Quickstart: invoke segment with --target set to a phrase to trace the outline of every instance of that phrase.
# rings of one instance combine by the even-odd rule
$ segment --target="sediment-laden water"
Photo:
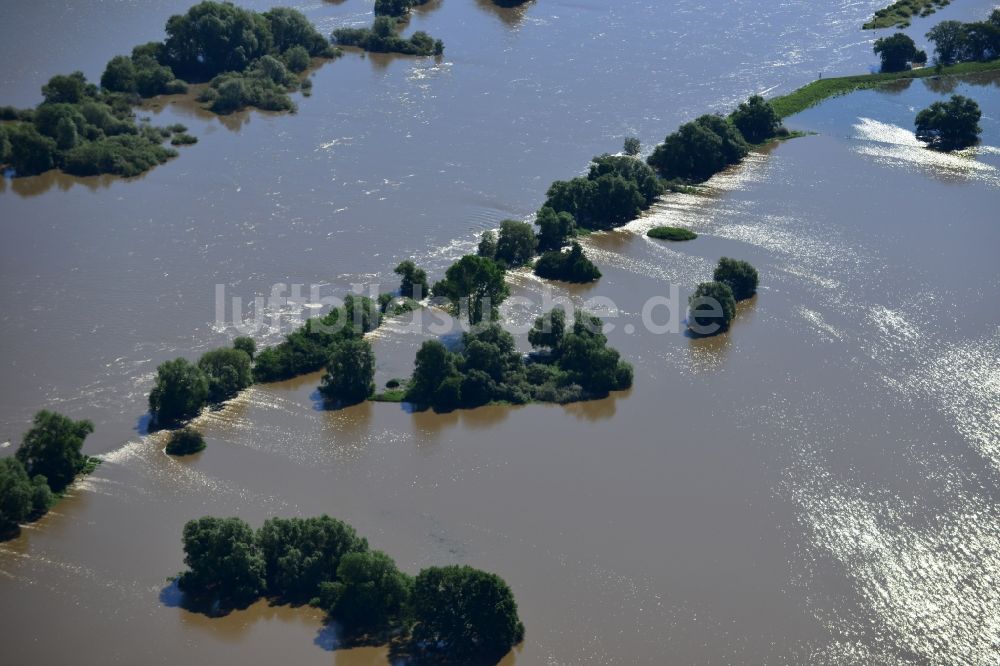
[[[328,513],[349,521],[409,572],[431,564],[465,563],[499,572],[514,589],[528,636],[509,664],[678,663],[980,664],[997,661],[1000,555],[996,501],[1000,487],[1000,281],[996,269],[1000,183],[1000,95],[995,79],[931,82],[833,99],[790,120],[792,128],[818,132],[751,156],[743,165],[712,180],[703,195],[671,195],[622,231],[588,236],[583,245],[605,275],[597,284],[568,290],[520,272],[509,276],[514,292],[532,304],[504,306],[510,324],[525,324],[541,311],[546,289],[580,300],[606,296],[611,343],[637,368],[634,389],[601,401],[566,406],[490,407],[438,416],[380,403],[324,412],[315,393],[318,375],[254,388],[199,421],[208,450],[181,461],[164,456],[162,436],[144,434],[145,401],[157,363],[178,355],[192,357],[236,334],[216,324],[216,284],[248,303],[278,283],[320,284],[322,295],[341,294],[353,283],[396,284],[390,268],[411,257],[436,277],[488,227],[533,213],[550,181],[580,172],[592,154],[618,150],[626,133],[650,145],[695,114],[727,109],[753,91],[784,92],[817,76],[865,71],[874,61],[860,25],[881,3],[753,3],[537,2],[511,12],[487,3],[449,0],[418,9],[411,25],[446,41],[442,60],[347,56],[316,71],[313,93],[293,116],[250,113],[219,120],[180,102],[146,112],[158,123],[184,122],[201,142],[139,180],[7,179],[2,184],[0,441],[18,442],[36,408],[51,407],[98,425],[86,448],[106,461],[46,517],[0,547],[0,631],[9,663],[386,663],[381,649],[337,650],[337,633],[313,610],[258,605],[217,620],[183,611],[165,578],[181,569],[180,527],[200,514],[239,515],[258,526],[267,516]],[[187,6],[172,2],[27,3],[11,8],[0,30],[0,103],[34,104],[48,75],[79,68],[95,79],[109,57],[160,36],[165,18]],[[761,270],[763,286],[726,336],[695,340],[642,327],[643,305],[676,286],[681,303],[723,255],[747,259]],[[970,154],[945,157],[922,149],[910,132],[915,111],[953,91],[976,98],[984,110],[983,145]],[[422,332],[400,319],[374,334],[379,383],[409,373]],[[370,21],[370,4],[350,0],[299,5],[323,31]],[[916,38],[937,20],[985,16],[990,4],[962,0],[909,29]],[[700,238],[680,245],[652,240],[643,233],[656,223],[690,227]],[[279,340],[283,327],[271,321],[255,335],[262,344]]]

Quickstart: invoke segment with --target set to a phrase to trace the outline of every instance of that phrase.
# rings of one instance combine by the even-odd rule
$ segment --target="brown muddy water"
[[[440,416],[380,403],[327,412],[318,406],[315,375],[253,389],[198,422],[210,446],[183,461],[162,454],[162,436],[144,433],[145,398],[158,362],[221,345],[236,333],[215,323],[216,284],[248,303],[278,283],[322,284],[322,295],[343,293],[353,283],[394,282],[390,267],[410,256],[436,276],[499,219],[531,215],[550,181],[580,172],[592,154],[617,150],[627,133],[649,145],[700,112],[726,109],[752,91],[788,91],[817,75],[863,71],[872,64],[868,34],[857,28],[882,2],[754,3],[543,1],[505,12],[484,1],[446,0],[419,10],[411,25],[446,41],[442,60],[347,56],[316,71],[314,93],[293,117],[248,113],[220,121],[168,100],[155,122],[185,122],[202,141],[138,180],[40,178],[2,181],[0,442],[18,442],[36,408],[53,408],[97,423],[85,449],[106,461],[46,517],[0,547],[0,633],[3,664],[216,663],[387,663],[380,649],[342,650],[316,611],[260,604],[217,620],[183,611],[165,579],[183,568],[179,534],[184,521],[204,514],[241,516],[258,526],[267,516],[328,513],[349,521],[408,570],[458,561],[495,571],[511,582],[528,635],[506,664],[989,664],[1000,660],[1000,305],[996,250],[1000,245],[1000,89],[994,79],[924,82],[832,100],[789,123],[818,134],[772,148],[710,182],[705,195],[671,195],[626,230],[587,237],[586,248],[605,274],[595,285],[555,294],[606,299],[611,341],[636,368],[635,388],[605,400],[569,406],[490,407]],[[34,104],[48,75],[80,68],[96,79],[107,58],[160,35],[165,19],[188,3],[170,2],[11,2],[0,30],[2,103]],[[726,336],[700,340],[646,330],[639,315],[652,296],[687,295],[722,255],[745,258],[762,270],[763,287]],[[953,91],[973,96],[983,108],[984,145],[969,156],[938,156],[920,148],[909,129],[916,110]],[[395,320],[375,334],[379,382],[409,373],[421,332]],[[323,29],[370,22],[370,3],[349,0],[299,5]],[[545,283],[520,272],[509,280],[533,304],[504,307],[512,326],[540,312]],[[909,29],[916,38],[937,20],[984,16],[990,4],[962,0]],[[700,237],[684,245],[647,240],[644,229],[663,223],[691,227]],[[255,335],[262,344],[279,340],[283,325],[272,322]]]

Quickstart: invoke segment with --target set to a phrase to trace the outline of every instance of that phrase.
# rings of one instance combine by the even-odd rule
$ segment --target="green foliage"
[[[916,136],[920,139],[928,142],[931,148],[948,151],[965,148],[977,144],[981,129],[978,123],[981,118],[981,110],[974,100],[958,95],[953,95],[948,102],[935,102],[918,113],[915,120]]]
[[[576,228],[576,222],[572,215],[566,211],[558,213],[552,208],[548,206],[543,206],[536,216],[535,224],[539,227],[538,235],[538,249],[543,252],[561,249],[566,243],[568,238],[574,235]]]
[[[43,475],[53,491],[58,492],[62,490],[84,469],[87,459],[81,452],[84,439],[95,430],[93,424],[86,420],[75,421],[58,413],[42,410],[35,414],[32,427],[24,436],[22,443],[15,454],[18,461],[23,464],[28,475],[32,477]]]
[[[403,297],[411,297],[415,300],[419,301],[429,294],[429,289],[426,272],[422,269],[418,268],[412,260],[405,260],[395,267],[394,272],[401,277],[400,292]]]
[[[534,255],[537,248],[538,242],[531,225],[527,223],[514,220],[502,220],[495,251],[495,259],[505,262],[509,266],[520,266],[529,262]]]
[[[273,56],[281,52],[287,54],[289,50],[299,48],[305,50],[309,56],[318,57],[328,57],[332,55],[332,50],[328,41],[315,28],[302,13],[294,9],[282,7],[277,7],[263,14],[272,36],[273,48],[269,53]]]
[[[88,83],[82,72],[76,71],[69,75],[55,75],[41,88],[45,104],[56,104],[60,103],[71,104],[78,104],[86,98],[96,96],[97,92],[96,86]]]
[[[193,454],[204,450],[206,446],[204,438],[201,433],[191,427],[186,427],[172,432],[165,448],[166,453],[170,455],[180,456]]]
[[[573,217],[578,226],[588,229],[607,229],[623,225],[636,217],[663,193],[663,186],[651,169],[641,161],[631,157],[603,155],[594,158],[587,177],[579,177],[569,181],[556,181],[549,188],[545,205],[557,213],[567,213]]]
[[[0,459],[0,536],[5,535],[15,529],[19,523],[26,522],[32,513],[33,506],[32,499],[34,488],[30,478],[21,462],[14,458],[6,457]]]
[[[440,644],[451,658],[488,657],[492,659],[501,657],[524,638],[524,627],[518,616],[517,605],[507,584],[499,576],[464,566],[429,567],[418,574],[413,587],[413,609],[418,622],[414,631],[414,640],[432,650]]]
[[[183,78],[189,80],[206,80],[222,72],[239,72],[247,68],[252,61],[271,52],[274,47],[274,39],[268,22],[263,15],[226,3],[205,1],[191,7],[186,14],[170,16],[166,25],[167,38],[164,43],[160,62],[169,65]]]
[[[158,365],[156,382],[149,396],[149,407],[155,421],[162,426],[167,426],[196,416],[209,399],[210,391],[210,381],[208,376],[196,365],[183,358],[178,358]]]
[[[742,160],[749,153],[749,147],[741,134],[733,124],[718,116],[704,115],[693,121],[682,125],[675,133],[668,135],[663,143],[658,145],[648,160],[649,165],[657,170],[665,179],[678,179],[690,182],[702,182],[729,166]]]
[[[257,541],[263,561],[267,593],[275,597],[297,602],[307,601],[316,595],[322,583],[336,580],[338,567],[344,557],[351,553],[366,552],[368,548],[367,540],[358,536],[354,528],[342,521],[324,515],[316,518],[272,518],[266,521],[257,534]]]
[[[321,582],[318,606],[349,629],[382,629],[398,625],[404,619],[413,587],[413,579],[404,573],[400,572],[392,558],[380,551],[352,552],[343,556],[337,569],[337,582]]]
[[[208,102],[210,110],[223,116],[250,106],[271,111],[294,111],[296,107],[286,92],[292,84],[292,75],[278,59],[267,56],[268,60],[262,59],[244,73],[225,73],[213,78],[208,89],[204,90],[199,99],[204,102]]]
[[[639,139],[635,137],[627,137],[624,141],[623,150],[624,154],[631,157],[635,157],[639,155],[641,151],[641,143]]]
[[[466,255],[447,269],[444,279],[436,283],[432,289],[432,296],[447,299],[456,311],[467,315],[469,322],[473,325],[496,318],[499,307],[509,294],[509,289],[504,280],[505,269],[491,258],[470,255]]]
[[[534,273],[540,277],[574,283],[585,283],[595,281],[601,277],[601,272],[585,255],[579,243],[573,242],[569,252],[565,253],[560,250],[545,252],[537,261],[534,267]]]
[[[898,32],[889,37],[877,39],[874,43],[873,52],[881,57],[881,72],[895,72],[910,68],[909,64],[920,59],[920,54],[913,40],[904,33]]]
[[[303,46],[295,45],[282,54],[283,61],[288,69],[292,72],[299,73],[305,71],[311,65],[311,58],[309,53]]]
[[[230,399],[252,383],[251,357],[243,351],[233,348],[221,348],[204,353],[198,362],[198,367],[208,379],[208,402],[220,402]]]
[[[334,347],[327,364],[327,369],[321,381],[319,391],[328,402],[346,405],[354,404],[364,401],[374,393],[375,387],[373,380],[375,371],[375,359],[371,344],[362,338],[353,338],[341,342]]]
[[[381,321],[379,305],[368,298],[349,295],[344,300],[344,305],[321,317],[310,319],[299,329],[288,335],[282,343],[259,352],[254,369],[254,379],[259,382],[272,382],[319,370],[325,366],[335,346],[344,340],[360,336],[378,327]]]
[[[477,256],[484,257],[490,259],[495,259],[497,250],[497,233],[491,229],[483,232],[479,243],[477,247]]]
[[[658,226],[650,229],[647,233],[648,237],[661,240],[678,241],[685,241],[697,238],[697,234],[688,229],[668,226]]]
[[[727,330],[735,315],[736,302],[731,289],[727,284],[719,282],[705,282],[699,284],[689,299],[688,327],[697,335],[710,335]]]
[[[757,144],[772,138],[777,134],[781,124],[780,119],[770,104],[761,95],[753,95],[745,102],[740,104],[738,108],[730,115],[730,119],[748,143]]]
[[[183,544],[185,555],[185,564],[190,568],[178,577],[177,582],[180,589],[194,599],[206,602],[218,602],[222,607],[247,605],[255,600],[265,587],[265,563],[254,532],[246,522],[237,518],[224,518],[204,517],[187,522],[183,530]]]
[[[25,123],[18,123],[8,127],[8,138],[10,146],[8,161],[18,175],[25,176],[39,174],[49,170],[56,166],[57,145],[55,140],[39,133],[33,125]]]
[[[256,344],[252,337],[245,336],[241,336],[233,339],[233,348],[243,352],[252,359],[256,356]]]
[[[120,135],[83,143],[68,151],[62,156],[62,167],[65,172],[73,175],[82,176],[96,175],[106,173],[129,177],[137,176],[177,155],[176,151],[164,147],[144,136]]]
[[[758,272],[752,265],[745,261],[722,257],[719,261],[713,275],[713,281],[725,284],[730,287],[734,298],[738,301],[750,298],[755,294],[759,283],[759,277]]]
[[[334,31],[332,37],[336,43],[345,46],[354,46],[370,52],[395,53],[420,56],[439,55],[443,54],[444,46],[442,40],[435,40],[424,31],[417,31],[408,40],[396,35],[397,19],[390,16],[376,16],[372,28],[341,28]]]
[[[0,125],[0,165],[6,164],[10,158],[11,146],[8,134],[5,126]]]

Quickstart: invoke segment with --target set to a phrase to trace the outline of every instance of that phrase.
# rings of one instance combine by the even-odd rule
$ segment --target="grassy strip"
[[[388,389],[383,392],[376,393],[369,399],[375,402],[402,403],[404,400],[406,390],[402,388],[396,389]]]
[[[668,226],[658,226],[650,229],[647,233],[648,237],[661,240],[678,241],[685,241],[697,238],[697,234],[687,229]]]
[[[808,84],[786,95],[769,100],[779,117],[786,118],[818,104],[828,98],[847,94],[857,90],[874,88],[897,80],[923,78],[944,75],[959,75],[1000,70],[1000,59],[986,62],[968,62],[940,68],[928,67],[901,72],[859,75],[821,79]]]
[[[913,17],[927,17],[938,9],[950,5],[950,0],[899,0],[896,2],[875,12],[873,19],[863,24],[863,29],[871,29],[886,28],[896,26],[903,28],[908,27]]]

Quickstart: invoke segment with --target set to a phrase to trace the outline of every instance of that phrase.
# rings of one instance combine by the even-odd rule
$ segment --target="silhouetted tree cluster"
[[[953,95],[948,102],[935,102],[918,113],[915,120],[917,138],[928,142],[930,147],[938,150],[947,151],[965,148],[974,145],[978,142],[981,128],[978,124],[982,115],[978,104],[972,99],[958,95]]]
[[[689,299],[688,326],[697,335],[712,335],[727,330],[736,314],[736,301],[750,298],[755,294],[759,281],[758,271],[746,261],[722,257],[718,263],[713,275],[713,281],[699,284]]]
[[[650,206],[666,190],[650,167],[634,157],[624,156],[601,155],[594,158],[587,176],[575,178],[569,181],[556,181],[549,187],[544,207],[550,208],[556,213],[566,213],[572,216],[577,226],[588,229],[608,229],[624,225]]]
[[[334,31],[332,37],[337,44],[344,46],[354,46],[370,52],[391,53],[420,56],[441,55],[444,49],[443,41],[434,39],[423,31],[417,31],[409,39],[401,37],[397,34],[398,20],[391,16],[377,16],[371,28],[341,28]]]
[[[154,386],[149,396],[149,407],[155,423],[163,427],[168,427],[198,415],[206,404],[221,402],[230,399],[253,382],[252,358],[245,350],[245,343],[241,342],[243,349],[231,348],[222,348],[206,352],[195,365],[182,357],[159,364]]]
[[[741,103],[735,111],[730,115],[730,119],[748,143],[759,144],[776,136],[781,126],[781,119],[770,104],[761,95],[753,95],[745,102]]]
[[[441,411],[479,406],[493,402],[520,404],[535,401],[564,403],[606,396],[609,392],[630,387],[632,382],[632,367],[620,360],[618,352],[608,347],[600,319],[583,312],[577,313],[572,327],[567,329],[565,310],[558,309],[538,318],[528,340],[539,351],[526,361],[517,350],[512,336],[494,323],[463,334],[461,348],[453,353],[437,340],[426,341],[417,352],[414,372],[405,395],[407,402]]]
[[[601,277],[601,272],[585,255],[579,243],[573,242],[570,251],[555,250],[543,253],[534,265],[534,273],[543,278],[575,283],[585,283],[595,281]]]
[[[430,0],[375,0],[374,12],[375,16],[387,16],[397,18],[401,18],[408,15],[412,7],[426,4]]]
[[[185,427],[171,433],[167,444],[165,448],[165,452],[170,455],[181,456],[193,454],[205,449],[206,445],[202,434],[193,428]]]
[[[509,294],[509,289],[505,281],[505,266],[486,256],[466,255],[448,268],[443,279],[435,283],[431,290],[432,296],[448,303],[455,313],[465,318],[473,325],[496,319],[499,307]]]
[[[935,58],[938,63],[946,65],[964,61],[986,61],[1000,57],[1000,8],[994,9],[986,21],[965,23],[953,20],[943,21],[931,29],[925,36],[935,45]]]
[[[524,631],[510,587],[498,576],[465,566],[429,567],[413,577],[400,570],[390,556],[374,549],[348,524],[325,515],[315,518],[271,518],[256,532],[242,519],[205,517],[187,522],[182,533],[187,570],[179,575],[176,582],[194,608],[222,610],[246,606],[264,595],[279,602],[309,603],[324,610],[351,635],[409,640],[414,653],[429,652],[428,657],[442,661],[498,659],[524,638]]]
[[[418,268],[412,260],[405,260],[395,267],[394,272],[401,277],[400,290],[401,295],[405,298],[412,298],[419,301],[429,295],[429,287],[426,272],[422,269]]]
[[[738,163],[748,154],[750,149],[746,140],[734,124],[721,116],[705,115],[683,125],[675,132],[667,136],[663,143],[657,146],[647,161],[663,178],[688,182],[702,182],[731,165]]]
[[[500,227],[499,234],[489,231],[485,232],[478,248],[478,255],[500,262],[505,266],[514,267],[525,265],[533,258],[538,247],[538,240],[530,224],[514,220],[502,220]]]
[[[43,410],[35,414],[31,428],[26,432],[14,456],[0,459],[0,539],[16,533],[18,525],[38,518],[46,512],[53,501],[54,494],[63,491],[77,475],[93,469],[97,461],[82,454],[82,446],[87,436],[93,432],[93,424],[86,420],[75,421],[55,412]]]
[[[881,57],[881,72],[898,72],[909,68],[911,63],[925,63],[927,59],[926,54],[917,48],[913,40],[904,33],[898,32],[890,36],[877,39],[874,43],[873,52]]]

